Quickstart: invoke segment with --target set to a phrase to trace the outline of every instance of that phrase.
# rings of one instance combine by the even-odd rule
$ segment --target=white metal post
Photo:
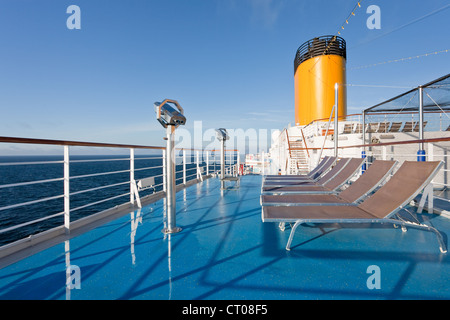
[[[423,89],[420,85],[419,90],[419,140],[423,140],[424,138],[423,122],[424,118],[423,109]],[[420,150],[424,150],[424,142],[420,143]]]
[[[221,180],[224,179],[225,175],[225,140],[222,140],[221,143],[221,159],[220,157],[221,165],[221,169],[220,178]]]
[[[200,177],[201,173],[200,174],[199,158],[199,152],[197,149],[196,154],[196,165],[197,175],[197,179],[198,179],[202,178]]]
[[[206,153],[206,174],[208,177],[209,173],[209,151],[205,151]]]
[[[135,178],[134,174],[135,168],[135,152],[134,148],[130,148],[130,203],[133,204],[134,204],[135,200],[134,191]]]
[[[362,115],[362,143],[364,147],[363,148],[364,153],[365,151],[365,143],[366,145],[365,140],[366,142],[365,137],[365,132],[366,134],[365,125],[365,113],[363,110]]]
[[[418,89],[419,95],[419,139],[422,140],[424,139],[423,120],[424,120],[423,107],[423,89],[420,85]],[[417,161],[426,161],[426,159],[424,147],[424,143],[422,142],[420,143],[419,144],[419,149],[417,153]]]
[[[69,146],[64,146],[64,221],[65,233],[68,234],[70,233],[70,174],[69,151]]]
[[[235,168],[234,171],[234,176],[237,176],[238,174],[237,160],[238,159],[234,157],[236,157],[236,153],[234,150],[233,157],[234,162],[233,167]]]
[[[238,170],[237,175],[239,175],[240,171],[240,156],[239,151],[235,151],[237,152],[237,164]]]
[[[183,183],[185,186],[186,182],[186,152],[184,148],[182,153],[183,161]]]
[[[176,196],[175,173],[175,161],[174,144],[174,140],[175,126],[171,125],[167,125],[167,136],[166,159],[166,171],[167,179],[166,177],[167,189],[166,194],[167,202],[166,200],[167,210],[167,227],[163,229],[162,232],[168,234],[180,232],[182,228],[176,227]]]

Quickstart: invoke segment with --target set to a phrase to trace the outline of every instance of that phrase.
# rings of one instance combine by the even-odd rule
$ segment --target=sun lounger
[[[288,194],[303,193],[307,192],[312,193],[329,193],[337,190],[350,180],[360,169],[365,160],[360,158],[349,158],[345,159],[341,159],[334,168],[316,183],[307,182],[297,183],[296,184],[292,182],[278,185],[271,185],[267,184],[262,187],[262,194]]]
[[[420,123],[418,120],[415,124],[413,131],[414,132],[419,132],[419,127]],[[423,124],[423,128],[424,130],[426,126],[428,121],[424,121]]]
[[[344,126],[343,134],[351,134],[353,129],[353,125],[355,124],[351,123],[346,123]]]
[[[347,188],[339,193],[334,194],[333,192],[325,193],[306,193],[275,195],[266,195],[262,194],[260,201],[262,206],[298,206],[321,205],[345,205],[358,203],[376,189],[391,173],[398,162],[397,161],[375,160],[369,168],[354,182]]]
[[[358,123],[356,126],[354,134],[355,133],[362,133],[362,124]]]
[[[263,181],[263,185],[266,181],[269,182],[273,182],[277,181],[281,182],[286,181],[315,181],[319,180],[322,175],[329,171],[329,170],[333,165],[337,159],[334,157],[325,157],[319,165],[307,175],[293,175],[271,176],[267,176]]]
[[[418,221],[412,222],[399,217],[397,213],[401,210],[428,185],[443,165],[443,161],[425,162],[405,161],[402,165],[389,181],[371,196],[358,205],[340,206],[304,206],[300,207],[286,206],[262,206],[262,218],[263,222],[287,222],[294,223],[287,243],[286,250],[289,250],[295,233],[298,226],[305,223],[321,224],[328,223],[363,224],[371,223],[390,224],[397,226],[402,226],[402,230],[407,227],[433,232],[437,237],[440,247],[441,252],[446,252],[447,248],[442,236],[436,229]]]
[[[267,180],[275,179],[296,178],[294,179],[301,178],[314,178],[314,176],[318,173],[323,171],[332,166],[336,159],[336,157],[333,157],[325,156],[316,167],[307,174],[301,175],[300,174],[294,175],[266,175],[265,178]]]
[[[402,125],[402,122],[393,122],[388,132],[392,133],[393,132],[399,132],[400,129]]]
[[[389,128],[390,122],[381,122],[377,130],[377,133],[386,133],[388,128]]]
[[[377,128],[379,127],[379,123],[369,123],[368,125],[367,123],[366,129],[366,133],[373,133],[377,132]]]
[[[262,189],[276,187],[291,186],[295,186],[307,184],[312,185],[323,184],[334,177],[348,162],[351,159],[345,158],[338,161],[336,165],[323,176],[318,178],[317,180],[309,179],[297,179],[275,180],[264,180],[263,182]]]
[[[403,127],[401,132],[411,132],[413,131],[413,127],[415,123],[408,121],[409,122],[405,122],[404,127]]]

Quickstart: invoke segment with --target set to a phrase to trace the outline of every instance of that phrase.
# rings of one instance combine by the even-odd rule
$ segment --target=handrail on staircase
[[[305,146],[307,153],[309,159],[310,157],[310,156],[308,148],[305,137],[303,132],[303,128],[301,128],[302,138],[303,136],[303,142]]]
[[[287,141],[289,153],[289,156],[292,157],[291,150],[291,148],[289,138],[288,130],[286,129],[285,129]]]
[[[288,131],[289,130],[285,129],[286,134],[286,138],[288,146],[289,153],[289,157],[286,162],[286,170],[287,172],[289,161],[289,159],[292,159],[291,146],[290,144]]]

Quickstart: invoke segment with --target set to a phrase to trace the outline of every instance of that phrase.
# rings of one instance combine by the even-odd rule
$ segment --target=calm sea
[[[62,156],[0,156],[0,182],[0,186],[10,184],[40,180],[63,178],[63,163],[9,165],[1,165],[6,163],[63,161]],[[51,200],[10,209],[0,209],[0,230],[64,211],[64,202],[63,197]],[[21,186],[0,188],[0,208],[20,203],[56,196],[63,195],[63,181],[50,182]],[[130,162],[127,156],[108,155],[80,156],[71,155],[70,160],[75,161],[86,160],[86,162],[70,162],[70,177],[106,172],[129,170]],[[63,215],[26,226],[10,231],[0,233],[0,246],[28,236],[63,224]],[[72,193],[83,190],[122,182],[129,181],[129,172],[122,172],[113,174],[74,179],[70,180],[70,192]],[[129,183],[121,185],[70,196],[71,209],[129,192]],[[151,176],[157,176],[162,174],[162,160],[160,155],[135,156],[135,180]],[[71,222],[75,220],[129,201],[129,194],[103,203],[90,206],[71,212]],[[194,158],[187,159],[186,169],[195,168]],[[155,178],[155,184],[162,184],[162,176]],[[195,170],[188,170],[187,175],[195,174]],[[176,171],[182,171],[182,165],[177,165]],[[142,195],[153,193],[151,189],[145,191]],[[152,169],[138,170],[138,168],[157,167]],[[176,178],[182,178],[182,172],[178,172]],[[157,186],[156,191],[162,190],[162,186]],[[194,175],[186,179],[188,180],[195,179]],[[182,179],[178,179],[177,184],[182,182]],[[120,159],[115,161],[106,161],[112,159]]]

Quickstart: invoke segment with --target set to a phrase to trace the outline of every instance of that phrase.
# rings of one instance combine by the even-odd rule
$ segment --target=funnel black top
[[[304,61],[317,56],[326,55],[337,55],[341,56],[346,60],[346,44],[345,40],[341,37],[337,36],[320,36],[312,39],[302,44],[297,50],[294,62],[294,74],[300,64]]]

